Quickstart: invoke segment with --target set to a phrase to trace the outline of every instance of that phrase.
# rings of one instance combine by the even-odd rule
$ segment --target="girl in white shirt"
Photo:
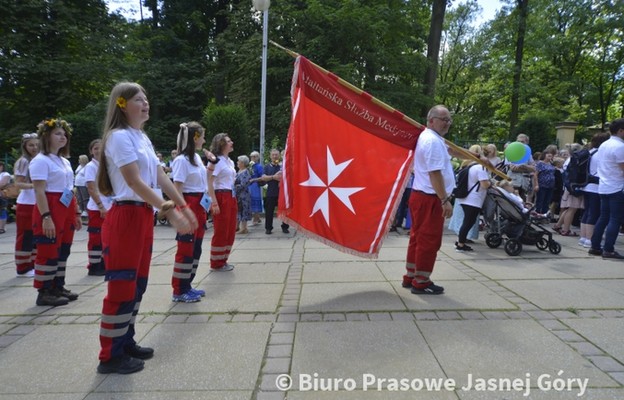
[[[202,199],[207,199],[207,170],[200,157],[196,152],[205,144],[205,130],[199,123],[195,122],[181,123],[177,139],[177,157],[173,160],[171,177],[177,190],[182,193],[186,202],[194,213],[198,221],[198,226],[194,233],[186,235],[176,234],[177,248],[172,276],[173,302],[184,302],[188,303],[200,301],[202,296],[205,296],[205,290],[195,289],[191,285],[196,273],[202,252],[202,245],[205,232],[205,226],[207,217],[205,208],[206,202],[202,206]],[[215,160],[214,156],[210,153],[209,158]]]
[[[34,186],[36,205],[33,210],[33,227],[34,239],[37,244],[37,254],[35,262],[35,273],[34,286],[39,292],[36,305],[60,306],[77,299],[78,295],[64,288],[66,263],[69,256],[75,230],[81,229],[80,213],[72,190],[74,174],[68,160],[70,139],[72,129],[66,121],[61,119],[46,119],[38,125],[38,133],[40,140],[41,152],[29,163],[29,173]]]
[[[15,258],[17,277],[34,277],[34,263],[36,256],[36,247],[33,240],[33,235],[32,220],[33,210],[36,202],[34,188],[28,169],[30,161],[39,153],[39,140],[36,133],[27,133],[22,135],[22,141],[21,145],[22,155],[16,162],[14,168],[15,184],[20,190],[16,203],[16,227]]]
[[[211,249],[210,264],[213,271],[232,271],[235,267],[227,262],[234,242],[237,222],[237,201],[233,192],[236,174],[234,163],[229,157],[229,153],[233,151],[233,142],[226,133],[219,133],[212,139],[211,150],[218,159],[218,163],[208,166],[208,190],[212,200],[211,209],[213,216],[214,233],[211,242]]]
[[[89,199],[86,207],[88,214],[88,218],[89,224],[87,230],[89,234],[88,243],[88,275],[95,276],[101,276],[105,275],[105,269],[102,257],[102,249],[101,230],[106,213],[112,207],[112,200],[107,196],[101,195],[97,189],[96,182],[97,173],[101,154],[101,139],[94,139],[89,146],[89,152],[92,156],[92,160],[85,166],[84,171],[85,186],[89,195]]]
[[[149,118],[149,103],[144,89],[137,83],[123,82],[116,85],[110,94],[102,141],[101,157],[97,180],[99,193],[112,196],[113,205],[106,215],[102,228],[102,242],[108,289],[103,302],[100,336],[99,373],[129,374],[144,369],[144,360],[153,357],[154,349],[138,346],[134,338],[134,323],[142,298],[147,286],[153,241],[153,208],[158,208],[161,218],[168,218],[171,224],[181,234],[191,234],[197,227],[197,221],[193,213],[160,166],[151,142],[142,129],[144,124]],[[171,200],[166,201],[154,190],[161,187]]]

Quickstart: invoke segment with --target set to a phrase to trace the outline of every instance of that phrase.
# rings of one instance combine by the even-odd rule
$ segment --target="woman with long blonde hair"
[[[197,220],[182,196],[177,191],[159,164],[152,143],[143,130],[143,126],[149,118],[149,103],[144,89],[138,83],[122,82],[113,87],[110,95],[102,140],[101,160],[97,178],[99,193],[112,196],[113,205],[107,214],[102,227],[102,242],[107,285],[107,293],[103,301],[100,335],[101,350],[99,354],[100,363],[97,369],[99,373],[129,374],[144,369],[144,360],[153,357],[154,349],[139,346],[134,339],[134,323],[142,298],[147,286],[153,241],[153,208],[158,208],[162,218],[168,218],[173,227],[181,234],[193,233],[197,226]],[[171,200],[166,201],[154,190],[161,187]]]

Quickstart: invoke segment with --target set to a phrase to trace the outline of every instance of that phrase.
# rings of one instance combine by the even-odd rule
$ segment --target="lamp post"
[[[260,140],[259,149],[261,160],[265,159],[264,158],[265,132],[266,108],[266,80],[267,58],[268,34],[268,10],[270,6],[270,0],[252,0],[254,9],[263,13],[263,36],[262,59],[261,88],[261,100],[260,123]]]

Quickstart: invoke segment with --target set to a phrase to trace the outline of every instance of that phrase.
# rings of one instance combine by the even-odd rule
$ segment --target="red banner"
[[[393,218],[409,174],[414,149],[418,136],[423,129],[404,120],[402,113],[387,110],[366,93],[359,94],[340,83],[337,77],[322,70],[300,55],[295,63],[292,93],[292,116],[286,146],[278,212],[281,218],[305,234],[342,251],[368,258],[376,257]]]

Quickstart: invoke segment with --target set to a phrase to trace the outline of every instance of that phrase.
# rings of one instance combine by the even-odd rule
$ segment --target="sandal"
[[[579,235],[575,232],[570,230],[571,231],[564,231],[562,230],[559,232],[561,236],[565,236],[576,237]]]
[[[561,233],[562,227],[559,226],[558,228],[555,224],[552,228],[552,230],[556,232]]]

